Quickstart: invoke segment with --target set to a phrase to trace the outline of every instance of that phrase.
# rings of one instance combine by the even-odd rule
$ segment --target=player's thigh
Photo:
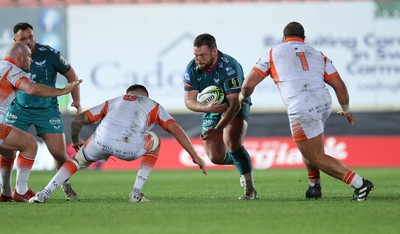
[[[54,156],[62,157],[63,159],[66,155],[67,157],[66,149],[66,145],[65,134],[63,133],[45,133],[47,134],[42,134],[41,136],[45,143],[50,153]]]
[[[94,161],[92,162],[101,161],[105,161],[109,158],[111,154],[107,152],[106,153],[107,149],[105,149],[103,144],[92,137],[91,137],[85,142],[84,146],[83,153],[88,161]]]
[[[36,153],[37,149],[37,144],[35,139],[32,135],[28,133],[13,127],[2,124],[0,124],[0,138],[2,141],[1,148],[7,150],[15,150],[24,151],[28,149],[33,153]]]
[[[223,134],[223,140],[226,146],[229,151],[233,152],[237,150],[243,145],[243,141],[246,134],[248,125],[247,122],[240,117],[235,117],[225,128]]]
[[[218,161],[224,160],[225,158],[226,151],[226,147],[222,138],[222,134],[220,138],[221,139],[214,138],[211,140],[204,140],[203,142],[207,156],[211,159]]]
[[[321,158],[325,156],[324,149],[323,134],[320,134],[315,137],[301,141],[296,141],[296,144],[299,150],[302,154],[305,159],[312,165],[316,165],[314,164]]]

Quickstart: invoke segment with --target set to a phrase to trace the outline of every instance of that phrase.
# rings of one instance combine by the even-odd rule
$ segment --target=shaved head
[[[20,42],[16,42],[12,44],[11,45],[8,50],[6,55],[11,57],[14,58],[18,55],[22,53],[27,50],[30,50],[28,46],[24,43]]]
[[[17,64],[15,65],[25,71],[29,71],[32,60],[31,55],[31,51],[29,47],[29,46],[22,42],[14,42],[9,48],[6,55],[7,56],[14,60],[14,62]]]

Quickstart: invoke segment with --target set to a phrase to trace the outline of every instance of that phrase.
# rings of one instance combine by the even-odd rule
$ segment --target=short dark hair
[[[289,37],[299,37],[303,39],[305,39],[305,32],[303,27],[300,23],[296,22],[291,22],[284,28],[283,32],[284,36]]]
[[[147,96],[149,96],[148,92],[145,86],[138,84],[133,84],[135,85],[131,85],[126,91],[126,93],[135,91],[136,90],[140,90],[146,92]]]
[[[205,45],[209,48],[212,49],[217,48],[217,46],[215,38],[211,34],[205,33],[197,36],[194,41],[193,46],[197,47],[201,47],[201,46]]]
[[[14,34],[15,34],[19,31],[21,30],[25,30],[29,29],[33,30],[33,28],[29,23],[23,22],[19,22],[21,23],[16,24],[13,29]]]

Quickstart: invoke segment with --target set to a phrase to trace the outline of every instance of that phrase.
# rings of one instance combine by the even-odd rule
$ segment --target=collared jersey
[[[69,70],[71,66],[61,54],[60,52],[49,46],[36,43],[35,46],[35,50],[32,55],[32,59],[33,61],[30,67],[29,73],[32,75],[30,77],[33,83],[40,83],[51,87],[55,87],[57,76],[57,72],[63,75]],[[57,97],[42,97],[30,95],[27,94],[22,91],[18,91],[16,98],[14,101],[17,104],[27,108],[54,108],[58,109],[58,102]]]
[[[322,54],[322,52],[316,50],[312,47],[304,43],[303,39],[297,38],[289,38],[284,42],[272,48],[262,56],[253,68],[253,70],[260,74],[263,77],[270,75],[278,87],[285,105],[288,107],[289,114],[294,107],[298,104],[296,97],[318,90],[328,92],[326,88],[325,81],[338,76],[338,73],[331,60]],[[318,96],[313,98],[318,100]]]
[[[21,69],[16,66],[14,61],[9,57],[5,57],[4,60],[0,61],[0,119],[2,119],[4,114],[14,99],[20,83],[24,80],[29,80],[28,75]]]
[[[187,91],[198,90],[199,93],[208,86],[215,85],[219,87],[224,91],[225,95],[227,95],[230,93],[236,93],[240,92],[240,89],[244,79],[243,71],[241,66],[235,59],[228,55],[218,51],[218,59],[216,64],[214,68],[209,72],[204,72],[198,68],[193,58],[187,66],[186,71],[184,77],[184,90]]]
[[[142,96],[123,95],[107,101],[84,112],[89,119],[91,124],[97,122],[98,120],[102,120],[98,126],[94,135],[95,139],[112,145],[112,142],[119,142],[136,145],[144,143],[144,135],[157,124],[167,131],[168,125],[176,120],[159,104],[150,98]]]

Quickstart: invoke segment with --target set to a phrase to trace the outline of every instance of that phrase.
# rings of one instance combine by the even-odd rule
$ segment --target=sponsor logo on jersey
[[[7,120],[12,119],[12,120],[16,120],[18,117],[15,115],[11,113],[7,113],[6,116]]]
[[[39,51],[44,51],[48,50],[44,47],[39,47],[39,49],[38,47]]]
[[[226,67],[225,69],[227,73],[228,76],[230,76],[237,73],[236,72],[232,67]]]
[[[227,84],[229,89],[240,89],[240,85],[239,81],[237,77],[232,78],[227,80]]]
[[[260,58],[257,62],[256,64],[259,66],[256,66],[264,72],[266,72],[268,69],[269,71],[270,65],[269,61],[264,61]]]
[[[69,64],[66,59],[65,59],[63,55],[60,54],[60,58],[59,59],[61,63],[65,66],[68,66]]]
[[[8,75],[8,80],[12,80],[20,77],[26,76],[26,74],[22,71],[20,71],[16,73],[12,73]]]
[[[190,81],[190,75],[186,72],[184,75],[184,79],[188,81]]]
[[[49,120],[49,122],[53,127],[55,129],[60,129],[61,119],[57,118],[53,118]]]
[[[13,125],[16,121],[18,118],[17,116],[11,113],[7,113],[6,116],[5,122],[6,124]]]
[[[39,67],[44,67],[47,60],[42,60],[44,61],[35,62],[35,64]]]

